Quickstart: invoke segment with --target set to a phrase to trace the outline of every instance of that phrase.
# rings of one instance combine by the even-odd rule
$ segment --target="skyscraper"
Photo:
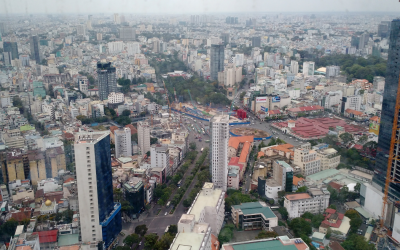
[[[252,46],[255,47],[261,47],[261,37],[252,37]]]
[[[77,35],[85,36],[86,34],[86,29],[85,25],[81,24],[79,25],[78,25],[76,29],[77,29]]]
[[[210,160],[211,158],[210,170],[212,178],[212,181],[215,187],[226,191],[227,187],[228,160],[228,152],[229,130],[229,115],[217,115],[212,118],[210,122],[211,139],[210,142]]]
[[[131,132],[130,128],[124,127],[126,128],[119,129],[114,131],[115,139],[115,156],[116,158],[123,157],[127,157],[132,156],[131,134]]]
[[[309,61],[305,62],[303,62],[303,75],[306,76],[313,76],[314,74],[314,72],[315,62]]]
[[[395,110],[396,99],[398,88],[400,69],[400,58],[398,58],[397,51],[399,49],[400,37],[400,19],[392,20],[390,33],[388,59],[386,75],[382,106],[381,121],[379,133],[378,146],[376,158],[376,164],[374,170],[375,174],[373,178],[373,185],[382,191],[384,190],[389,156],[390,144],[392,133],[392,128]],[[391,183],[389,190],[389,198],[393,198],[396,200],[400,200],[400,184]],[[399,169],[400,161],[398,160],[394,160],[392,164],[392,173],[391,177],[396,181],[400,181],[400,167]],[[399,154],[396,146],[395,151],[395,158],[393,159],[398,159],[400,152]],[[396,135],[396,140],[400,139],[398,133]],[[400,118],[397,126],[398,128],[400,125]]]
[[[104,100],[108,98],[108,95],[112,92],[117,92],[116,72],[116,68],[112,66],[111,67],[111,62],[107,63],[104,63],[98,62],[97,65],[98,83],[100,100]]]
[[[39,37],[37,36],[32,36],[30,39],[30,48],[31,58],[35,60],[37,64],[40,64],[41,62],[41,57],[39,43]]]
[[[6,52],[10,52],[11,54],[11,56],[12,60],[17,59],[18,59],[18,47],[17,42],[3,42],[3,51]]]
[[[150,127],[148,123],[143,121],[139,121],[137,126],[138,136],[138,144],[141,150],[142,154],[143,155],[150,151]]]
[[[112,176],[110,142],[110,136],[109,132],[75,133],[75,142],[74,146],[75,152],[75,160],[77,181],[80,221],[80,230],[83,243],[92,243],[86,247],[88,249],[102,241],[107,249],[117,237],[122,228],[121,211],[121,205],[118,203],[114,203],[113,196]]]
[[[229,42],[230,36],[229,38],[229,33],[222,33],[221,36],[221,40],[223,41],[224,45],[227,45]]]
[[[224,71],[224,45],[220,44],[213,44],[211,45],[210,62],[210,76],[211,80],[217,80],[218,78],[218,72],[220,72]]]
[[[299,68],[298,62],[293,60],[291,61],[291,65],[290,69],[291,73],[296,74],[298,74]]]
[[[134,41],[136,39],[135,36],[136,31],[135,30],[133,27],[125,26],[123,28],[122,26],[119,30],[120,39],[123,41]]]

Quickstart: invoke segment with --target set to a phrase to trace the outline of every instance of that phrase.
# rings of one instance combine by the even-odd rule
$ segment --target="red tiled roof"
[[[34,232],[33,235],[39,235],[39,241],[40,243],[44,243],[57,242],[58,230],[59,229],[54,230],[44,231]]]
[[[362,116],[364,113],[363,112],[350,109],[346,109],[345,112],[348,113],[354,114],[356,116]]]
[[[74,178],[68,178],[68,179],[64,181],[64,183],[68,183],[75,180]]]
[[[30,219],[32,215],[32,209],[30,208],[21,208],[19,211],[11,214],[11,218],[15,219],[17,221],[21,221],[26,219]]]
[[[335,182],[331,181],[328,185],[332,187],[334,189],[338,191],[340,191],[340,190],[343,186]]]
[[[353,147],[354,149],[361,150],[363,149],[363,146],[359,144],[355,144]]]
[[[130,128],[131,132],[131,135],[135,134],[136,132],[137,134],[137,129],[131,124],[129,124],[124,127]]]

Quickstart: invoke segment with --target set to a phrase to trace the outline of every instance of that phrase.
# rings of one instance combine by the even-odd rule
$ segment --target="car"
[[[165,217],[168,213],[169,212],[165,212]]]
[[[139,242],[139,246],[143,245],[142,244],[142,242]]]

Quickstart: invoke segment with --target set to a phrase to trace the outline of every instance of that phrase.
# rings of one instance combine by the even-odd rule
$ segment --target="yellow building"
[[[380,118],[378,116],[374,116],[369,119],[370,124],[369,125],[369,132],[372,133],[376,133],[374,134],[379,135],[380,122]]]
[[[53,178],[57,176],[58,176],[58,171],[61,170],[66,170],[65,154],[63,149],[60,147],[54,147],[56,148],[51,148],[46,150],[46,161],[49,166],[51,169],[51,177],[48,178]]]
[[[32,185],[37,186],[37,183],[47,178],[46,175],[46,171],[45,158],[43,154],[43,152],[37,151],[33,151],[28,154],[29,165],[30,171],[30,177],[32,184]]]
[[[23,155],[21,151],[17,149],[15,149],[7,153],[6,162],[7,172],[7,176],[8,178],[7,183],[18,179],[20,180],[24,180],[26,179],[24,166],[23,159]]]

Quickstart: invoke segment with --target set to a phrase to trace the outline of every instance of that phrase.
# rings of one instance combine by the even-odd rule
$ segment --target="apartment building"
[[[232,206],[232,212],[231,214],[233,223],[238,229],[247,230],[256,230],[261,229],[267,231],[271,231],[273,227],[278,226],[278,219],[276,215],[272,211],[264,202],[250,202],[239,205]]]
[[[361,109],[362,96],[358,96],[352,95],[354,96],[349,96],[343,97],[339,106],[340,108],[340,113],[344,114],[346,109],[354,109],[352,110],[360,111]]]
[[[211,140],[210,146],[211,170],[212,181],[215,187],[223,189],[225,191],[227,188],[228,159],[228,152],[229,130],[229,115],[219,115],[212,118],[210,122]]]
[[[289,194],[285,195],[284,200],[284,206],[287,210],[289,214],[289,218],[295,218],[299,217],[305,213],[305,212],[309,212],[314,214],[323,213],[329,205],[330,192],[325,188],[317,189],[319,188],[313,188],[308,190],[308,193],[301,193]]]
[[[333,148],[326,148],[317,151],[317,156],[320,158],[321,162],[321,168],[320,166],[321,171],[329,169],[336,169],[340,162],[340,156],[337,151]]]
[[[137,123],[138,137],[138,144],[141,151],[142,156],[143,155],[150,151],[150,127],[148,123],[143,121],[141,121]]]
[[[294,152],[294,162],[293,160],[294,165],[300,167],[301,171],[304,176],[306,176],[319,172],[321,169],[321,161],[319,157],[317,156],[317,152],[308,148],[300,147],[301,148],[296,148]]]
[[[165,169],[165,177],[171,175],[172,171],[170,167],[170,163],[169,150],[168,145],[163,144],[159,144],[157,145],[153,145],[150,150],[151,160],[151,167],[152,169],[159,168],[163,170]]]
[[[131,132],[130,128],[125,127],[121,129],[119,129],[114,131],[115,141],[115,157],[118,158],[123,156],[126,157],[132,156],[131,134]]]
[[[224,220],[225,204],[224,199],[225,193],[223,190],[216,188],[213,183],[206,182],[201,190],[196,197],[192,204],[187,213],[189,215],[194,215],[195,222],[200,223],[207,223],[210,225],[213,234],[218,235],[221,229]]]

